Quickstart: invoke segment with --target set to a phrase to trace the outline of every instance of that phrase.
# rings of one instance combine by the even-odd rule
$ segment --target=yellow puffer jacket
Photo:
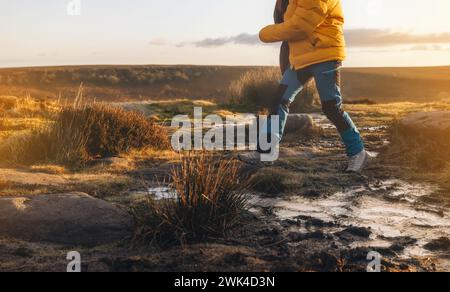
[[[270,25],[261,30],[260,35],[261,41],[268,43],[284,41],[288,41],[290,48],[290,61],[296,70],[315,64],[331,60],[342,61],[346,58],[345,47],[345,42],[343,29],[344,21],[343,10],[340,0],[289,0],[289,5],[285,14],[285,22],[280,24]]]

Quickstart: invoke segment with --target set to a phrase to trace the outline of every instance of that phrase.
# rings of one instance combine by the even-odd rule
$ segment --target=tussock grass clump
[[[0,157],[14,163],[21,164],[52,163],[61,164],[69,166],[82,166],[90,159],[98,157],[107,157],[112,156],[135,149],[149,148],[164,149],[170,146],[168,136],[164,129],[147,119],[141,114],[136,112],[128,112],[122,109],[102,104],[94,104],[87,106],[76,106],[66,107],[61,110],[52,124],[28,134],[12,137],[0,148]]]
[[[74,134],[79,136],[78,141],[83,144],[86,151],[91,157],[107,157],[114,156],[132,149],[141,149],[146,147],[150,147],[158,149],[167,149],[169,146],[168,135],[164,129],[149,120],[143,115],[137,112],[129,112],[119,108],[101,104],[99,104],[80,109],[66,108],[60,114],[55,126],[56,132],[61,140],[69,138],[66,133],[68,129]],[[84,135],[78,132],[79,129],[84,130],[84,128],[89,135]]]
[[[398,174],[403,178],[437,185],[440,188],[433,194],[433,198],[439,198],[442,202],[443,206],[449,206],[450,200],[448,195],[450,191],[450,128],[444,129],[440,129],[420,126],[420,119],[415,126],[405,125],[397,121],[393,124],[390,130],[390,139],[391,143],[381,152],[380,156],[381,164],[393,166],[396,168],[400,167]]]
[[[265,69],[252,70],[245,73],[237,80],[231,83],[228,89],[232,104],[233,103],[245,106],[250,109],[254,110],[271,109],[280,102],[280,96],[279,83],[281,79],[281,76],[278,68],[263,68]],[[318,109],[319,101],[320,100],[314,82],[313,81],[306,83],[304,90],[298,94],[295,102],[291,106],[291,112],[296,113],[314,110]]]
[[[271,195],[276,195],[282,193],[288,192],[298,188],[303,182],[303,177],[300,175],[294,174],[285,169],[279,168],[264,168],[255,174],[251,179],[251,183],[253,190]]]
[[[137,209],[135,213],[139,227],[136,232],[137,239],[150,240],[162,245],[178,243],[198,242],[213,237],[225,237],[237,226],[242,222],[244,214],[248,207],[246,196],[247,184],[240,178],[239,169],[239,163],[235,160],[222,159],[205,154],[197,155],[190,154],[182,159],[181,166],[172,170],[170,189],[175,193],[175,198],[161,201],[151,201]]]
[[[383,152],[381,156],[387,162],[411,168],[413,170],[418,170],[424,172],[444,170],[450,160],[450,129],[442,130],[404,125],[400,121],[395,121],[390,130],[390,144]]]

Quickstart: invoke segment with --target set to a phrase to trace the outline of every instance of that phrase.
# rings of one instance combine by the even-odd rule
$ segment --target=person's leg
[[[261,158],[261,154],[265,154],[269,153],[274,149],[263,149],[264,147],[260,144],[264,144],[259,139],[262,137],[266,137],[267,141],[272,145],[273,138],[281,142],[283,136],[286,123],[288,118],[290,105],[294,102],[296,97],[303,88],[305,83],[313,77],[312,72],[308,69],[297,71],[290,68],[286,70],[280,83],[279,89],[273,106],[270,115],[279,115],[279,128],[277,133],[273,133],[271,119],[269,118],[266,123],[261,126],[261,136],[258,135],[257,151],[245,154],[239,156],[240,159],[246,162],[252,162]],[[277,125],[273,128],[277,129]]]
[[[298,72],[290,68],[285,71],[278,90],[276,102],[273,106],[270,115],[279,115],[279,133],[273,135],[280,141],[282,140],[286,124],[290,110],[290,106],[295,100],[296,96],[300,93],[303,88],[305,83],[313,77],[308,70],[302,70]],[[271,135],[271,121],[269,118],[267,125],[264,129],[266,129],[269,136]]]
[[[319,94],[321,99],[323,111],[327,117],[336,127],[339,132],[346,147],[347,156],[352,157],[361,153],[364,149],[364,145],[360,134],[349,115],[342,109],[342,97],[340,87],[340,76],[341,62],[333,61],[331,62],[326,62],[315,65],[311,68],[313,72]]]

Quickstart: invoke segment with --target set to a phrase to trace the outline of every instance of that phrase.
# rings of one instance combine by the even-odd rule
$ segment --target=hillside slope
[[[17,68],[0,69],[0,94],[23,96],[28,93],[35,97],[42,98],[73,97],[81,83],[84,84],[86,96],[100,100],[113,101],[125,101],[151,99],[189,98],[215,99],[221,101],[225,100],[228,87],[231,82],[237,79],[248,70],[255,70],[261,67],[252,67],[238,66],[234,67],[216,66],[172,66],[150,65],[148,66],[77,66],[55,67]],[[379,102],[414,101],[431,101],[450,97],[450,67],[424,67],[422,68],[344,68],[343,73],[343,90],[347,99],[369,99]]]

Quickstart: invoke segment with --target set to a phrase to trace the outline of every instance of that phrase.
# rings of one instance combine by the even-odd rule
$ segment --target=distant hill
[[[414,68],[349,68],[344,70],[343,79],[343,90],[347,98],[356,99],[367,98],[382,102],[405,101],[426,101],[439,100],[443,98],[450,98],[450,67],[422,67]]]
[[[67,98],[75,96],[80,84],[84,83],[86,97],[109,101],[127,101],[136,100],[181,98],[226,100],[228,85],[249,70],[254,70],[261,67],[238,66],[234,67],[220,66],[172,66],[150,65],[148,66],[76,66],[54,67],[16,68],[0,69],[0,95],[10,95],[23,96],[28,93],[37,98],[56,98],[60,95]],[[360,99],[368,99],[378,102],[413,101],[424,101],[439,100],[446,97],[450,97],[450,67],[424,67],[422,68],[347,68],[343,70],[343,91],[347,99],[355,100]]]

